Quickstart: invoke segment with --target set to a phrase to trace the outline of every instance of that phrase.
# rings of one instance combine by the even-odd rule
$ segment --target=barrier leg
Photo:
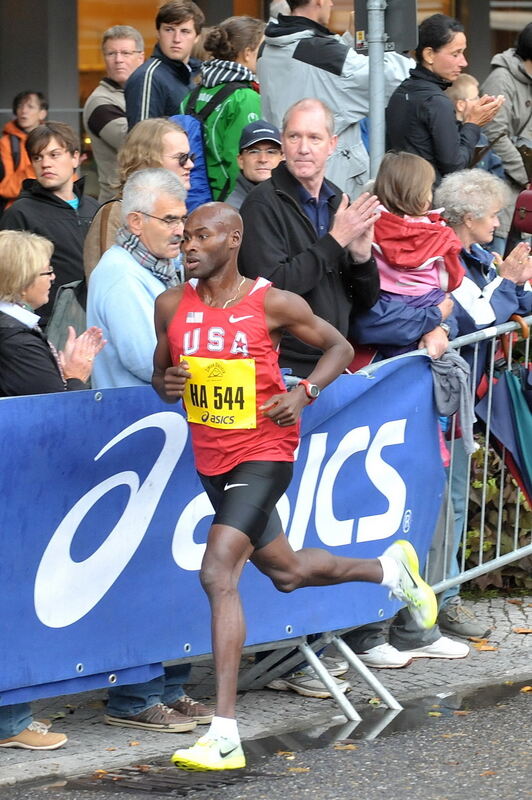
[[[346,659],[354,670],[365,680],[385,704],[390,709],[400,711],[402,707],[389,691],[383,685],[368,668],[357,656],[347,644],[339,636],[333,636],[330,641]]]
[[[310,646],[305,641],[298,645],[299,649],[309,664],[313,669],[342,710],[347,719],[361,721],[361,717],[342,692],[339,691],[333,679]]]

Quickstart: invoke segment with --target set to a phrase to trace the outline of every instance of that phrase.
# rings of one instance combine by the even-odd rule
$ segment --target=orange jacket
[[[0,157],[4,171],[4,176],[0,183],[0,197],[7,199],[6,208],[17,198],[20,193],[23,181],[27,178],[36,178],[35,174],[25,147],[27,134],[18,127],[13,119],[5,124],[0,141]],[[20,141],[20,160],[17,168],[15,169],[12,152],[11,135],[16,136]]]

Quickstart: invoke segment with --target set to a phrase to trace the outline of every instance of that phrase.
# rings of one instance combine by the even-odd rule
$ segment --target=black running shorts
[[[198,473],[207,494],[215,510],[214,524],[221,524],[233,527],[247,535],[256,549],[260,549],[275,539],[282,531],[281,521],[275,507],[276,503],[286,490],[292,478],[293,462],[257,461],[248,461],[240,464],[228,472],[218,475],[208,476]]]

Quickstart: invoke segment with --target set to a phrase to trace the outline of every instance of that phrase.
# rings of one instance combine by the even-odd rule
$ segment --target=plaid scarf
[[[148,251],[137,236],[122,226],[116,234],[116,244],[122,247],[143,267],[147,269],[168,288],[178,285],[180,281],[176,271],[174,260],[170,259],[159,259]]]

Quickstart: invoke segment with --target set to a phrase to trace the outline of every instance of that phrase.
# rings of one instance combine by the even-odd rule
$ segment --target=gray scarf
[[[174,260],[170,259],[159,259],[148,251],[137,236],[122,226],[117,232],[116,237],[116,244],[124,248],[142,267],[147,269],[168,288],[176,286],[181,282],[177,273]]]

